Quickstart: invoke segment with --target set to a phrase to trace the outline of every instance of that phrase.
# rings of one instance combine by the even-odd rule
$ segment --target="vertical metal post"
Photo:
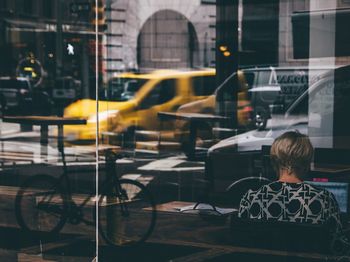
[[[196,158],[196,151],[197,133],[197,128],[198,122],[194,120],[189,120],[189,127],[190,131],[189,138],[189,160],[195,160]]]
[[[238,39],[239,11],[239,0],[217,0],[216,3],[216,80],[217,86],[224,82],[226,78],[234,72],[237,72],[239,63]],[[233,127],[237,127],[237,113],[230,115],[226,115],[224,103],[218,103],[218,106],[217,110],[220,115],[224,115],[230,117],[230,125]],[[234,108],[237,108],[238,88],[238,84],[234,84],[237,88],[235,89],[231,99],[235,102]]]
[[[98,47],[99,33],[98,22],[97,24],[98,18],[98,13],[97,9],[98,9],[99,0],[95,0],[95,4],[96,8],[95,13],[95,22],[96,20],[95,27],[95,86],[96,108],[96,128],[95,132],[96,136],[95,142],[96,150],[96,161],[95,190],[96,196],[99,196],[99,149],[98,151],[99,145],[99,100],[98,84],[99,68],[99,62],[98,60],[99,56]],[[98,225],[99,217],[99,208],[97,200],[96,202],[96,226],[95,230],[96,234],[95,236],[96,244],[96,262],[98,262],[99,258],[99,223]]]
[[[40,126],[40,139],[41,153],[40,151],[41,157],[48,156],[48,126],[44,124]]]
[[[121,192],[116,192],[116,188],[114,188],[113,178],[116,174],[116,160],[114,152],[108,150],[105,152],[106,166],[106,173],[107,181],[109,181],[107,190],[106,195],[107,197],[105,205],[106,211],[106,221],[107,233],[110,239],[117,241],[117,235],[120,230],[123,230],[121,226],[120,219],[121,214],[120,213],[120,203],[116,203],[121,199],[116,197],[116,193],[117,194]],[[119,208],[119,212],[118,213],[117,208]],[[118,222],[119,219],[119,224]]]
[[[62,74],[62,46],[63,42],[62,29],[62,8],[63,0],[57,0],[56,3],[57,4],[56,9],[56,56],[56,78],[60,77]]]
[[[203,61],[204,67],[208,67],[209,66],[207,54],[208,45],[207,41],[208,43],[208,34],[209,33],[205,32],[204,39],[203,57]]]
[[[57,0],[56,3],[56,72],[55,79],[57,79],[62,76],[63,63],[62,61],[63,43],[62,26],[62,22],[63,0]],[[60,101],[60,103],[58,103],[58,106],[56,105],[58,111],[57,112],[58,116],[63,116],[63,105]]]
[[[88,41],[87,36],[84,36],[82,37],[83,41],[81,59],[82,82],[82,98],[90,98],[90,89],[89,70],[89,64],[88,45],[89,44]]]

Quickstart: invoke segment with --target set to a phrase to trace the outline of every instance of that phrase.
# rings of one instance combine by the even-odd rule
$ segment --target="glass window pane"
[[[55,1],[49,0],[1,0],[0,5],[0,127],[1,149],[0,157],[1,167],[0,196],[4,204],[1,208],[2,217],[0,229],[8,239],[0,245],[5,252],[0,254],[0,261],[35,260],[64,260],[70,257],[81,257],[88,261],[93,260],[96,252],[96,231],[94,214],[96,199],[96,148],[95,143],[96,131],[87,121],[86,111],[92,112],[96,115],[96,101],[94,97],[98,77],[95,76],[96,53],[94,53],[96,33],[91,20],[93,13],[93,1],[80,2],[59,0]],[[64,241],[73,241],[76,237],[80,239],[73,245],[66,245]],[[34,252],[20,251],[26,248],[30,249]],[[82,106],[83,102],[90,104]]]
[[[348,29],[350,1],[296,0],[139,1],[95,0],[0,0],[0,183],[0,195],[3,199],[1,229],[13,239],[28,239],[28,244],[15,240],[2,248],[32,256],[27,250],[39,250],[43,260],[62,260],[77,257],[92,261],[98,252],[100,261],[116,260],[122,257],[129,261],[138,261],[151,256],[160,261],[179,259],[199,259],[209,252],[204,246],[227,246],[228,224],[210,223],[223,221],[233,213],[243,212],[240,203],[251,203],[244,196],[249,189],[255,191],[277,179],[285,181],[285,170],[292,178],[292,183],[316,182],[333,193],[343,216],[349,209],[347,176],[350,162],[346,157],[350,148],[348,116],[349,109],[349,38]],[[314,155],[298,162],[291,155],[309,150],[290,150],[294,144],[283,148],[289,155],[271,164],[270,150],[274,141],[287,132],[307,134],[314,149]],[[311,222],[318,225],[327,222],[325,213],[317,218],[286,212],[282,219],[267,208],[265,217],[284,222]],[[221,254],[213,254],[213,260],[236,260],[237,253]],[[291,207],[278,201],[279,210],[285,211]],[[304,252],[321,252],[306,244]],[[258,254],[260,260],[272,260],[268,250],[265,258]],[[259,248],[258,237],[248,237],[256,240],[252,248]],[[10,260],[5,251],[0,260]],[[258,205],[275,201],[273,197]],[[286,250],[299,247],[288,244]]]

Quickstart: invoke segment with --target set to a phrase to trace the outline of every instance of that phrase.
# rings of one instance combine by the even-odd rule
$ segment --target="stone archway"
[[[165,68],[192,68],[197,58],[198,42],[197,36],[193,25],[184,15],[172,10],[162,10],[155,13],[149,18],[146,21],[142,27],[138,36],[137,45],[137,62],[140,69]]]

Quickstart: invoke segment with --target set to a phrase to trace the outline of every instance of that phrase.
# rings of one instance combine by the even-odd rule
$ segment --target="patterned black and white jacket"
[[[249,190],[243,197],[240,204],[238,216],[243,218],[290,222],[302,223],[319,224],[328,223],[333,229],[335,240],[339,240],[344,246],[341,253],[348,253],[349,243],[344,235],[340,218],[340,213],[338,205],[332,193],[324,189],[304,183],[289,183],[277,181],[261,187],[258,191]]]

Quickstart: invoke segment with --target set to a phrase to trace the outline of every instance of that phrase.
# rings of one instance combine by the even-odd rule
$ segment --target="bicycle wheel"
[[[149,190],[144,185],[137,181],[126,179],[120,179],[120,190],[118,190],[118,185],[113,185],[113,193],[108,193],[104,190],[99,199],[99,231],[104,240],[109,244],[115,246],[135,246],[145,241],[151,234],[154,228],[156,220],[156,209],[154,200]]]
[[[56,179],[47,175],[37,175],[30,178],[21,186],[16,196],[15,203],[15,213],[18,224],[23,230],[35,236],[51,236],[58,233],[63,227],[67,219],[67,214],[68,206],[63,193]]]

